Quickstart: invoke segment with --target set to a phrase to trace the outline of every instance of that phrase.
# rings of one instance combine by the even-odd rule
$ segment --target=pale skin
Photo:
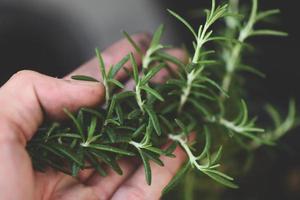
[[[160,157],[165,164],[164,168],[151,163],[153,178],[151,187],[147,185],[144,176],[144,170],[142,165],[134,160],[122,159],[119,163],[124,172],[121,177],[108,168],[108,176],[102,177],[92,170],[82,170],[77,179],[48,168],[45,173],[35,171],[32,167],[31,160],[25,149],[26,144],[33,136],[45,118],[60,120],[66,118],[61,108],[66,108],[74,112],[81,107],[92,107],[101,104],[105,98],[105,91],[102,84],[70,80],[72,74],[88,75],[100,79],[97,60],[94,58],[77,69],[62,79],[54,78],[31,71],[21,71],[12,76],[0,89],[0,199],[11,200],[89,200],[104,200],[108,199],[119,200],[126,200],[159,199],[163,188],[166,186],[186,159],[185,153],[178,147],[175,151],[176,158]],[[102,54],[107,67],[113,65],[130,52],[134,52],[137,62],[141,65],[141,59],[126,40],[121,40],[105,50]],[[149,44],[151,38],[146,34],[137,34],[132,37],[145,52]],[[181,50],[172,49],[168,52],[182,60],[186,57]],[[155,77],[155,81],[162,81],[167,74],[164,70],[159,76]],[[121,70],[117,77],[121,81],[126,81],[126,74]]]

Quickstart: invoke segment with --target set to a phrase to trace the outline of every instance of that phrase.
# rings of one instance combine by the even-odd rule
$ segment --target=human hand
[[[104,177],[100,177],[97,173],[90,169],[81,171],[77,179],[51,169],[47,169],[45,173],[35,171],[32,167],[31,160],[25,148],[27,141],[29,141],[45,118],[60,120],[65,117],[62,108],[66,108],[71,111],[75,111],[82,107],[89,107],[101,104],[105,95],[105,91],[103,85],[98,83],[75,81],[68,79],[73,74],[79,74],[92,76],[99,79],[98,64],[96,59],[93,59],[85,64],[63,79],[52,78],[32,71],[22,71],[17,73],[4,85],[0,89],[0,182],[0,199],[7,200],[45,200],[50,199],[71,200],[116,199],[124,200],[128,199],[132,200],[139,199],[159,199],[162,190],[168,183],[184,161],[186,157],[183,151],[178,147],[175,151],[176,158],[161,157],[166,166],[162,167],[151,163],[153,178],[153,184],[148,186],[144,178],[144,171],[143,166],[133,160],[125,159],[118,161],[124,173],[121,177],[108,168],[108,176]],[[103,52],[103,56],[107,67],[114,64],[127,54],[134,51],[130,44],[125,40],[121,40]],[[147,49],[150,39],[146,34],[139,34],[132,37],[144,51]],[[184,59],[184,52],[174,49],[168,52],[181,59]],[[126,81],[126,74],[121,70],[116,79]],[[167,72],[162,71],[156,79],[156,81],[162,81]],[[141,64],[141,59],[136,52],[134,54],[138,63]]]

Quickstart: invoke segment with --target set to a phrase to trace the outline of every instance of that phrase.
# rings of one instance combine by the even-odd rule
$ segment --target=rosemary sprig
[[[250,15],[247,21],[243,25],[239,18],[234,18],[230,16],[227,17],[227,25],[229,30],[227,32],[228,37],[233,37],[237,36],[236,40],[239,41],[232,46],[232,44],[227,44],[231,47],[227,48],[224,48],[222,56],[225,62],[226,73],[223,79],[222,86],[222,90],[229,92],[230,87],[234,74],[235,76],[235,71],[239,70],[239,69],[252,72],[257,74],[261,74],[259,71],[252,67],[246,66],[241,63],[243,50],[247,45],[244,44],[246,40],[252,37],[264,35],[269,36],[287,36],[287,33],[281,31],[265,29],[260,29],[256,30],[255,26],[264,19],[277,14],[281,11],[277,10],[270,10],[258,12],[258,0],[252,0],[252,6]],[[232,12],[238,12],[237,1],[235,0],[231,0],[231,7]]]
[[[142,58],[142,67],[139,71],[136,61],[132,53],[127,55],[107,72],[100,51],[96,49],[103,83],[106,89],[106,102],[105,106],[93,109],[84,107],[74,114],[64,109],[71,121],[62,123],[45,124],[27,145],[28,152],[31,155],[35,169],[43,170],[48,166],[76,177],[80,170],[93,167],[102,176],[106,176],[106,171],[102,167],[103,162],[118,174],[122,174],[122,170],[116,161],[122,157],[138,156],[145,168],[145,179],[150,186],[152,179],[150,161],[162,166],[165,165],[159,157],[164,156],[174,157],[173,152],[178,145],[187,153],[188,160],[178,174],[164,190],[169,191],[189,169],[194,169],[228,187],[237,188],[232,178],[219,170],[223,149],[232,148],[240,149],[240,144],[234,142],[240,140],[249,149],[254,150],[264,144],[272,145],[289,130],[295,126],[296,110],[294,102],[290,103],[289,113],[286,120],[281,120],[278,112],[272,107],[268,105],[267,110],[274,122],[276,128],[272,133],[256,126],[256,118],[250,119],[244,96],[231,95],[234,91],[229,90],[232,80],[236,76],[239,69],[246,70],[260,74],[257,70],[242,64],[244,43],[248,38],[259,35],[286,35],[285,33],[271,30],[256,30],[254,25],[265,18],[278,13],[278,10],[257,12],[257,0],[252,1],[252,7],[250,16],[245,24],[240,16],[237,0],[231,0],[229,5],[217,6],[215,0],[212,0],[211,9],[206,11],[205,23],[199,26],[197,31],[184,19],[173,11],[168,11],[187,27],[194,37],[194,49],[188,63],[184,63],[162,51],[168,46],[160,44],[164,29],[162,25],[155,31],[150,47],[144,55],[138,46],[127,33],[123,32],[125,36]],[[170,62],[178,66],[178,71],[174,77],[170,78],[166,84],[152,84],[151,79]],[[122,83],[115,79],[116,75],[128,61],[132,63],[132,72],[126,71],[134,79],[135,85],[134,90],[127,90]],[[214,36],[212,29],[214,22],[225,18],[225,28],[224,35]],[[223,50],[220,56],[206,43],[222,41]],[[73,79],[88,81],[99,81],[91,77],[76,74]],[[221,68],[212,69],[208,66],[215,65],[221,61],[225,66],[225,74]],[[169,140],[174,141],[166,150],[160,149]],[[234,147],[223,139],[224,135],[228,138],[233,138]],[[195,133],[194,146],[188,139],[191,133]],[[122,90],[118,93],[114,93],[115,86]],[[215,147],[219,147],[215,153],[210,152]],[[243,89],[238,83],[234,88]],[[239,115],[232,119],[237,110]],[[217,76],[214,70],[221,74]],[[201,140],[204,134],[206,140]]]

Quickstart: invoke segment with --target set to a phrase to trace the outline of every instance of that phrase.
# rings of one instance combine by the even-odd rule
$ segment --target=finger
[[[142,60],[141,56],[139,55],[128,41],[127,39],[122,39],[111,46],[102,52],[102,55],[105,65],[107,72],[111,66],[117,63],[124,57],[131,52],[132,52],[134,56],[136,59],[138,65],[140,65]],[[96,58],[91,59],[91,60],[84,64],[80,67],[65,77],[69,78],[73,75],[84,75],[91,76],[99,80],[101,80],[101,76],[100,75],[98,59]],[[151,36],[149,34],[145,33],[139,33],[141,34],[136,34],[131,36],[133,40],[141,50],[143,52],[145,52],[149,46],[151,40]],[[125,71],[124,70],[120,70],[116,75],[116,79],[121,80],[123,80],[127,75]],[[131,67],[129,62],[124,66],[129,69],[131,68]]]
[[[164,162],[164,166],[159,166],[151,161],[150,162],[150,166],[153,174],[152,179],[152,186],[147,185],[145,180],[144,167],[140,166],[129,179],[125,181],[112,197],[112,200],[133,199],[131,200],[139,199],[148,200],[159,199],[161,195],[163,189],[169,182],[176,173],[180,167],[186,159],[186,155],[183,150],[178,146],[174,152],[176,158],[171,158],[163,156],[160,159]]]
[[[0,105],[3,107],[0,111],[0,119],[1,126],[11,126],[12,130],[16,130],[12,133],[0,134],[0,141],[7,140],[17,134],[18,138],[23,138],[23,144],[31,138],[41,123],[42,123],[44,114],[52,118],[59,119],[65,116],[62,108],[66,108],[72,111],[74,111],[83,106],[93,106],[98,104],[102,101],[105,94],[102,84],[98,83],[92,83],[80,81],[67,81],[50,77],[31,71],[22,71],[15,74],[0,90]]]

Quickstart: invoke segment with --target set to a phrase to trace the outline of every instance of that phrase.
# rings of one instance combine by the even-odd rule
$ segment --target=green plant
[[[247,106],[244,98],[239,91],[244,88],[238,81],[232,87],[232,82],[241,76],[239,71],[248,71],[263,76],[260,71],[243,63],[243,50],[250,47],[246,43],[248,38],[260,35],[286,36],[284,32],[262,29],[256,30],[255,25],[263,19],[279,12],[277,9],[258,13],[257,0],[252,0],[252,8],[249,17],[242,17],[239,12],[237,0],[231,0],[229,4],[217,6],[215,0],[212,0],[212,8],[206,11],[205,23],[196,30],[184,19],[173,11],[168,11],[187,27],[194,37],[194,51],[188,63],[184,63],[162,51],[168,47],[159,43],[163,33],[163,26],[159,27],[154,34],[150,47],[144,55],[128,34],[124,32],[126,38],[141,55],[144,60],[140,74],[133,54],[127,55],[107,72],[101,55],[96,48],[96,54],[99,59],[100,70],[106,91],[106,102],[104,106],[96,109],[82,108],[75,114],[65,110],[71,121],[62,123],[45,124],[28,144],[27,148],[31,156],[36,169],[43,170],[47,165],[63,172],[76,176],[81,169],[94,168],[104,177],[107,172],[101,167],[103,162],[122,175],[122,171],[117,162],[120,157],[139,156],[144,166],[146,181],[150,185],[152,176],[149,161],[153,160],[156,164],[164,166],[159,156],[175,157],[172,153],[178,144],[186,152],[188,159],[186,163],[164,191],[168,191],[192,168],[231,188],[238,188],[232,178],[220,170],[220,161],[223,150],[227,148],[229,144],[241,149],[245,148],[252,151],[263,145],[275,145],[277,140],[295,126],[295,103],[291,101],[288,116],[283,122],[278,113],[271,105],[266,108],[275,123],[275,130],[266,131],[256,126],[256,118],[250,119]],[[126,90],[123,84],[114,78],[126,62],[131,62],[133,67],[132,72],[126,71],[134,80],[135,86],[133,90]],[[165,84],[155,84],[150,81],[162,69],[168,67],[168,62],[174,63],[179,68]],[[215,34],[212,29],[214,24],[225,19],[225,29],[220,36]],[[79,75],[72,78],[79,80],[92,81],[98,81],[91,77]],[[171,140],[173,142],[163,151],[161,147]],[[192,141],[187,140],[192,133],[197,137]],[[221,51],[209,50],[213,47],[219,46]],[[121,88],[121,92],[115,93],[115,87]]]

